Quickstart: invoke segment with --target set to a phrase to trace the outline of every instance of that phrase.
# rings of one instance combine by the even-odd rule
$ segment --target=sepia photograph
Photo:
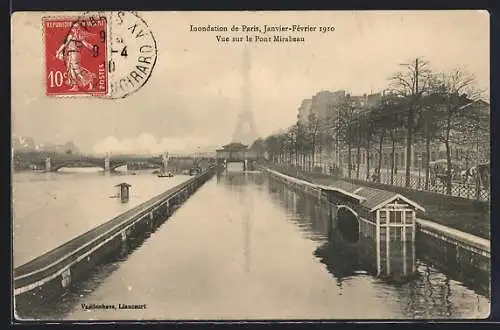
[[[491,313],[490,186],[490,19],[488,11],[470,10],[356,11],[158,11],[14,12],[11,17],[12,311],[16,321],[92,321],[411,320],[486,319]]]

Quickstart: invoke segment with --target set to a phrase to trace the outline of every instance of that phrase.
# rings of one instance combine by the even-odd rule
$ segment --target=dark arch
[[[359,219],[358,215],[354,210],[347,206],[343,205],[339,205],[337,209],[337,227],[342,238],[348,243],[357,243],[359,240],[360,231],[359,224]]]
[[[100,162],[92,160],[67,160],[69,161],[58,162],[54,164],[51,164],[51,171],[55,172],[62,168],[67,167],[70,165],[83,164],[92,166],[99,167],[103,169],[104,169],[104,162]]]
[[[113,163],[115,162],[110,162],[109,170],[111,171],[115,171],[118,168],[122,166],[124,166],[128,164],[125,162],[119,162]]]
[[[122,166],[133,164],[139,162],[136,160],[127,160],[121,161],[123,160],[114,161],[111,158],[110,165],[110,171],[114,171],[118,168]],[[154,158],[152,159],[140,160],[140,162],[155,166],[153,169],[163,168],[163,163],[161,159],[158,159]]]

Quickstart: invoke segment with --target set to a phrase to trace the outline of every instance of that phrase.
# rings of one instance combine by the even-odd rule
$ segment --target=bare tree
[[[272,162],[276,163],[279,159],[279,149],[280,151],[279,141],[277,136],[276,134],[270,136],[265,139],[265,143],[266,149]]]
[[[370,176],[371,164],[371,156],[372,146],[374,141],[375,135],[376,123],[373,117],[373,112],[374,108],[368,108],[361,111],[358,115],[360,121],[361,133],[361,145],[365,150],[366,160],[365,158],[366,166],[366,180],[369,180]]]
[[[392,85],[396,92],[402,96],[406,97],[407,102],[406,109],[406,127],[407,131],[406,140],[406,171],[405,186],[410,187],[412,149],[415,121],[417,115],[420,110],[420,101],[423,93],[427,91],[432,77],[432,73],[429,67],[429,63],[417,57],[412,63],[403,65],[407,66],[407,70],[395,73],[392,77]]]
[[[297,124],[297,137],[296,141],[297,154],[299,159],[298,163],[302,166],[300,167],[305,167],[306,161],[306,152],[307,144],[306,137],[307,139],[306,132],[306,126],[299,122]]]
[[[436,135],[440,128],[439,125],[439,119],[441,115],[439,111],[440,102],[440,97],[435,87],[437,83],[434,81],[431,85],[429,93],[423,96],[421,103],[421,110],[419,114],[417,125],[417,130],[425,144],[425,155],[423,160],[425,172],[425,190],[429,190],[431,152],[430,149],[431,142],[436,140]]]
[[[311,113],[309,116],[308,121],[308,132],[310,144],[310,153],[309,166],[309,170],[312,170],[314,166],[316,153],[316,150],[319,138],[320,127],[321,123],[319,118],[318,117],[315,113]]]
[[[250,150],[254,151],[259,159],[262,159],[265,149],[265,141],[261,138],[257,138],[252,144],[250,148]]]
[[[451,149],[451,144],[462,144],[465,139],[470,138],[470,133],[477,128],[480,118],[480,111],[472,105],[481,97],[481,92],[475,86],[475,76],[458,68],[448,73],[443,73],[438,76],[437,93],[440,97],[440,104],[439,111],[441,115],[439,119],[439,129],[436,135],[437,140],[445,144],[447,164],[446,175],[446,186],[447,194],[451,194],[452,186],[452,172]]]
[[[352,148],[356,141],[356,135],[357,131],[356,129],[355,112],[356,108],[348,97],[340,106],[339,113],[340,111],[340,115],[338,119],[338,138],[340,142],[347,146],[348,170],[348,177],[351,178],[352,170]]]
[[[392,116],[389,115],[392,113],[392,107],[393,103],[388,95],[383,95],[376,105],[373,107],[369,113],[369,118],[371,131],[371,135],[370,142],[376,143],[377,147],[376,149],[378,162],[376,166],[376,170],[375,173],[378,181],[380,179],[380,172],[382,167],[383,153],[382,149],[383,149],[384,142],[389,133],[392,122]]]

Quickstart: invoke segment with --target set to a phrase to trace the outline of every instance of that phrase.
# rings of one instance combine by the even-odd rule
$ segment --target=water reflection
[[[217,183],[225,185],[229,189],[236,194],[238,201],[238,207],[242,209],[243,219],[242,223],[244,263],[243,267],[245,272],[249,272],[250,270],[252,225],[251,216],[254,205],[254,196],[251,194],[243,194],[245,190],[251,189],[252,186],[256,185],[262,189],[263,184],[265,183],[264,178],[260,172],[233,172],[225,171],[217,173]]]
[[[415,261],[414,245],[410,242],[401,242],[400,236],[393,232],[389,234],[389,239],[381,242],[381,247],[377,251],[376,240],[360,235],[356,219],[348,217],[341,217],[333,218],[332,231],[328,232],[328,223],[332,216],[329,204],[302,192],[294,191],[278,181],[271,178],[269,187],[275,199],[297,215],[291,218],[306,234],[309,238],[326,241],[314,253],[326,265],[328,270],[336,277],[340,278],[365,272],[371,275],[380,277],[388,282],[401,282],[410,280],[415,268]]]
[[[462,304],[472,303],[474,307],[473,317],[485,317],[489,312],[489,301],[479,292],[475,293],[459,282],[426,263],[416,258],[417,247],[413,241],[401,242],[401,236],[394,231],[390,231],[387,239],[380,242],[380,246],[378,250],[375,240],[361,235],[359,240],[355,245],[339,228],[339,224],[334,220],[329,232],[328,222],[332,218],[329,204],[301,191],[292,189],[278,180],[269,176],[269,192],[275,202],[286,207],[291,219],[303,232],[305,236],[323,242],[314,252],[315,257],[324,265],[340,287],[345,280],[362,276],[369,275],[390,286],[386,288],[394,291],[401,303],[402,313],[408,318],[434,318],[459,317],[472,317],[464,313]]]

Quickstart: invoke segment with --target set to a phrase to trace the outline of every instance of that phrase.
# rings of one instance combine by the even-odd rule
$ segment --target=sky
[[[479,88],[484,89],[489,97],[489,17],[487,11],[326,11],[310,12],[138,12],[150,28],[156,40],[158,49],[157,62],[148,83],[125,99],[75,98],[61,98],[45,96],[45,63],[41,20],[43,16],[62,14],[33,12],[15,13],[12,19],[12,135],[32,136],[37,142],[62,143],[72,141],[86,152],[127,151],[178,151],[219,146],[230,142],[239,112],[243,110],[243,43],[217,43],[216,35],[245,35],[241,33],[190,32],[190,25],[276,25],[294,24],[336,27],[334,32],[293,34],[305,36],[305,43],[247,43],[251,66],[247,88],[249,95],[249,109],[253,112],[258,133],[262,138],[294,123],[301,101],[323,90],[344,90],[356,95],[379,91],[389,86],[389,76],[402,68],[399,63],[407,63],[418,56],[428,60],[435,71],[445,71],[460,67],[474,74]]]

